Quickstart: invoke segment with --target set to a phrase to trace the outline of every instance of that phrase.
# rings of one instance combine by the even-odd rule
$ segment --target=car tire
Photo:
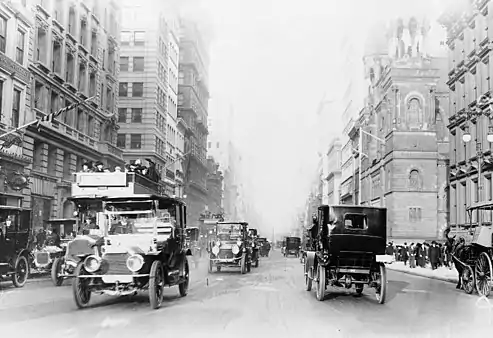
[[[185,297],[188,293],[189,283],[189,267],[188,260],[185,258],[185,281],[179,284],[179,293],[181,297]]]
[[[86,274],[85,270],[83,266],[83,263],[79,263],[75,271],[73,280],[72,285],[74,299],[77,306],[80,309],[87,307],[90,301],[91,297],[91,291],[88,286],[89,278],[80,278],[79,276]]]
[[[11,276],[12,281],[14,286],[18,288],[23,287],[26,283],[29,276],[29,268],[28,261],[26,257],[22,255],[19,255],[16,260],[14,268],[14,272]]]
[[[149,279],[149,297],[150,305],[152,309],[158,309],[161,305],[163,300],[164,292],[164,271],[162,263],[158,260],[156,260],[152,263],[151,267]]]
[[[64,260],[64,258],[62,257],[57,257],[54,261],[52,265],[51,272],[51,277],[52,281],[55,286],[60,286],[63,284],[64,278],[63,276],[60,276]]]

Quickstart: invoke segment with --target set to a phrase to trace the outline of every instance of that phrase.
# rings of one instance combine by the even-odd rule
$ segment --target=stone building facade
[[[117,128],[116,111],[116,95],[118,86],[119,34],[120,11],[117,2],[112,0],[92,2],[51,0],[47,1],[21,1],[21,6],[31,13],[33,20],[30,37],[26,36],[25,55],[30,77],[21,98],[25,104],[24,122],[28,122],[90,97],[95,97],[91,102],[82,104],[60,116],[51,123],[42,123],[38,126],[31,126],[23,131],[22,156],[30,161],[23,171],[30,176],[30,186],[25,191],[24,205],[32,208],[32,221],[34,229],[45,227],[56,220],[66,220],[70,224],[73,212],[72,203],[66,199],[71,195],[71,174],[80,168],[84,162],[101,160],[108,166],[122,165],[121,152],[115,145]]]
[[[447,41],[449,62],[447,83],[450,95],[448,128],[450,132],[450,169],[449,173],[450,185],[450,225],[453,231],[464,230],[471,225],[477,225],[480,217],[483,225],[491,224],[491,212],[486,212],[482,215],[473,212],[471,220],[467,215],[466,209],[473,204],[492,200],[492,175],[493,169],[492,144],[487,141],[487,136],[492,118],[485,115],[468,119],[467,112],[491,113],[492,108],[488,103],[491,97],[493,66],[493,53],[491,53],[491,45],[493,25],[493,1],[480,1],[464,2],[462,7],[452,7],[440,18],[440,22],[447,30]],[[468,128],[472,137],[470,143],[465,143],[462,138]],[[482,165],[482,174],[479,178],[479,165]],[[478,154],[482,154],[483,160],[479,160]]]
[[[219,169],[219,165],[212,157],[208,157],[207,191],[208,192],[207,205],[207,209],[213,214],[222,214],[224,210],[223,209],[223,179],[224,181],[223,173]]]
[[[367,106],[362,112],[360,118],[360,127],[364,131],[361,152],[367,155],[362,157],[361,176],[361,202],[366,205],[387,207],[388,238],[396,240],[416,240],[435,239],[441,237],[441,230],[446,226],[448,209],[446,201],[448,174],[448,138],[446,130],[448,102],[448,92],[445,85],[446,69],[446,58],[432,54],[424,47],[429,45],[428,33],[430,26],[425,20],[412,16],[408,18],[400,18],[391,22],[390,31],[382,30],[382,37],[390,36],[385,50],[365,56],[366,75],[370,84]]]
[[[339,195],[339,191],[341,176],[341,158],[342,160],[341,151],[342,145],[339,139],[335,138],[331,143],[325,157],[326,161],[325,160],[323,171],[323,190],[322,203],[327,205],[335,204],[339,204],[340,200]]]

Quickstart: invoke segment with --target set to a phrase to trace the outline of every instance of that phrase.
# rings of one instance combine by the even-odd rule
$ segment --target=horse
[[[465,262],[470,254],[471,247],[465,244],[465,240],[462,236],[458,239],[460,240],[456,240],[456,235],[449,237],[450,228],[445,231],[445,237],[447,241],[445,245],[447,253],[451,255],[454,265],[458,273],[458,282],[455,289],[462,289],[462,274],[464,269],[464,265],[460,262]]]

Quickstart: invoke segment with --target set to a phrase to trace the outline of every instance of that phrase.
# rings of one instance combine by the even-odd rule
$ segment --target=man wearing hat
[[[432,243],[429,249],[429,257],[432,268],[434,270],[438,268],[439,258],[440,254],[439,250],[440,250],[438,246],[436,241],[432,241]]]
[[[102,162],[101,161],[97,161],[95,164],[95,172],[104,172],[104,166]]]

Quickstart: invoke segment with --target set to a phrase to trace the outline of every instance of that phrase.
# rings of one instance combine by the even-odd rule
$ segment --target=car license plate
[[[102,278],[103,282],[109,284],[113,284],[117,282],[122,283],[130,283],[133,281],[133,277],[130,275],[115,275],[111,276],[103,276]]]

